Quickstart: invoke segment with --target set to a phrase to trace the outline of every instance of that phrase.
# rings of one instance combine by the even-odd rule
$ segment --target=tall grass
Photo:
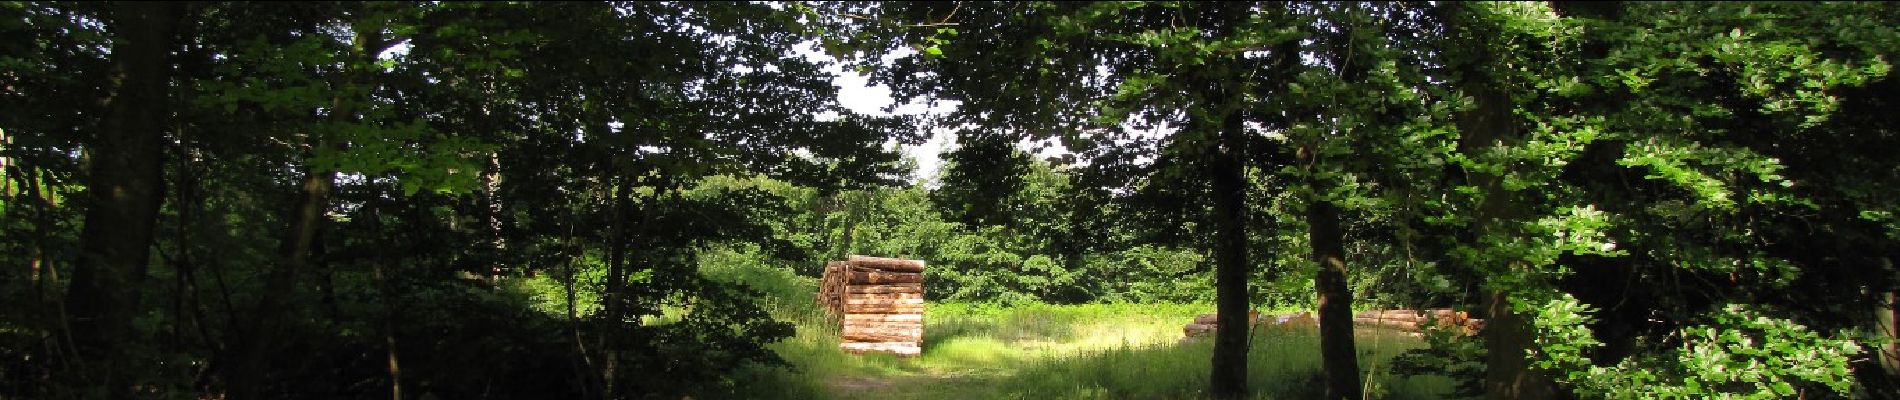
[[[905,399],[1171,399],[1204,397],[1212,351],[1210,340],[1182,340],[1180,326],[1213,306],[1206,305],[1149,304],[1032,305],[1009,307],[976,304],[934,303],[927,306],[924,354],[907,359],[882,354],[854,355],[839,352],[837,330],[814,312],[798,316],[799,333],[792,339],[772,345],[792,368],[752,368],[735,377],[737,388],[728,397],[770,399],[822,398]],[[1250,386],[1260,399],[1300,399],[1318,397],[1321,389],[1317,334],[1312,327],[1258,329],[1254,332],[1249,360]],[[1397,353],[1424,345],[1420,340],[1386,330],[1367,330],[1358,335],[1360,361],[1372,399],[1425,399],[1442,397],[1451,388],[1451,381],[1436,377],[1401,378],[1385,372],[1384,364]]]
[[[1181,327],[1196,315],[1214,311],[1212,304],[1087,304],[1083,305],[927,303],[923,355],[907,359],[883,354],[852,355],[840,351],[838,326],[813,305],[816,281],[744,256],[744,252],[730,252],[702,265],[708,276],[725,281],[745,283],[766,294],[764,304],[776,318],[796,324],[796,336],[770,346],[788,366],[748,366],[732,377],[727,391],[702,397],[757,399],[1183,399],[1203,397],[1209,376],[1212,347],[1210,340],[1183,340]],[[1249,357],[1249,384],[1258,399],[1302,399],[1319,397],[1322,389],[1317,333],[1310,327],[1258,329],[1253,332]],[[1361,329],[1357,343],[1370,399],[1438,399],[1450,391],[1453,382],[1441,377],[1400,378],[1386,372],[1391,357],[1405,350],[1424,346],[1421,340],[1390,331]],[[1295,310],[1262,310],[1268,314]]]
[[[1058,356],[1029,363],[977,397],[1035,399],[1122,399],[1127,398],[1156,399],[1201,398],[1208,383],[1212,350],[1211,340],[1200,339],[1175,344],[1145,347],[1125,347]],[[1311,327],[1260,329],[1253,333],[1249,355],[1249,386],[1258,399],[1303,399],[1320,397],[1322,388],[1317,332]],[[1391,357],[1405,350],[1423,346],[1419,340],[1379,329],[1360,335],[1357,342],[1369,397],[1395,399],[1440,398],[1452,388],[1449,380],[1435,377],[1403,378],[1380,372]]]

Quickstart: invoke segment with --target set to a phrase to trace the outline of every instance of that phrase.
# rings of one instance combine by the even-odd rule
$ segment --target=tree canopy
[[[1438,333],[1390,368],[1460,379],[1459,395],[1492,398],[1882,398],[1900,395],[1900,353],[1895,326],[1900,252],[1900,126],[1892,61],[1900,49],[1900,7],[1886,2],[882,2],[524,2],[486,3],[0,2],[0,194],[0,398],[731,398],[748,368],[802,368],[770,347],[791,337],[825,261],[859,253],[926,260],[928,301],[991,303],[1211,303],[1220,312],[1205,394],[1223,399],[1248,396],[1249,311],[1270,307],[1316,310],[1325,398],[1366,397],[1352,313],[1374,307],[1451,307],[1487,320],[1478,338]],[[955,108],[925,115],[854,112],[839,102],[838,70],[889,88],[897,103],[940,102]],[[917,162],[905,155],[935,130],[955,136],[939,175],[907,180]]]

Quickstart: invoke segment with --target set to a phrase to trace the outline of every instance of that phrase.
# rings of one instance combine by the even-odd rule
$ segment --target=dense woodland
[[[0,2],[0,381],[0,398],[746,398],[740,371],[801,368],[769,347],[804,328],[778,310],[807,305],[824,262],[853,254],[926,259],[928,301],[1009,306],[1043,303],[1208,304],[1225,326],[1244,327],[1247,309],[1312,309],[1319,316],[1320,392],[1329,399],[1365,396],[1351,313],[1374,307],[1454,307],[1489,321],[1479,336],[1436,335],[1393,367],[1458,379],[1457,395],[1490,398],[1890,398],[1900,395],[1893,319],[1900,269],[1900,82],[1900,6],[1893,3],[1465,2],[959,2],[477,2]],[[898,101],[955,104],[949,113],[863,115],[840,106],[833,71],[862,74],[892,90]],[[1220,329],[1206,364],[1205,396],[1247,396],[1249,330]],[[955,136],[941,173],[912,179],[918,162],[902,153],[938,130]]]

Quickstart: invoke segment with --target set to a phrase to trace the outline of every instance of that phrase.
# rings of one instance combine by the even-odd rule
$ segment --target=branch
[[[958,26],[958,23],[946,22],[907,24],[897,24],[871,17],[861,15],[846,13],[840,13],[836,15],[857,20],[867,21],[884,24],[889,24],[900,27],[927,27],[950,26]],[[948,17],[942,20],[947,21]]]

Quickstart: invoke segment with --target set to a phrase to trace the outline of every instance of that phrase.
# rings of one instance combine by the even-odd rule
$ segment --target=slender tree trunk
[[[588,350],[582,333],[580,320],[577,312],[576,273],[575,263],[584,257],[585,253],[576,243],[576,227],[581,220],[576,214],[569,222],[569,229],[564,242],[568,255],[564,263],[563,286],[565,297],[565,308],[569,333],[574,342],[576,359],[581,363],[575,367],[576,376],[582,379],[580,398],[592,398],[601,391],[592,357]],[[576,206],[569,204],[569,209],[572,213]]]
[[[385,364],[390,383],[390,399],[395,400],[402,400],[402,374],[397,337],[397,321],[401,320],[400,305],[394,304],[397,297],[397,290],[392,282],[391,266],[401,264],[401,259],[391,260],[379,256],[371,259],[372,269],[372,277],[382,309],[378,314],[378,324],[385,341]],[[387,239],[383,237],[384,228],[377,200],[371,200],[365,208],[371,231],[377,237]]]
[[[29,169],[24,171],[15,167],[14,173],[19,174],[20,184],[24,189],[34,216],[34,242],[29,257],[29,275],[34,287],[36,310],[43,311],[47,303],[45,287],[50,269],[44,265],[47,247],[46,243],[51,223],[50,215],[52,204],[39,188],[37,171]],[[39,317],[45,317],[40,313]]]
[[[1874,310],[1877,324],[1881,333],[1889,342],[1879,348],[1878,361],[1890,382],[1900,382],[1900,324],[1900,318],[1896,318],[1900,312],[1900,299],[1891,288],[1878,295],[1881,300]]]
[[[618,359],[614,351],[615,334],[622,323],[624,309],[620,292],[624,290],[628,247],[628,219],[633,205],[631,200],[632,178],[628,176],[619,176],[613,191],[613,228],[609,245],[609,260],[605,287],[603,291],[606,329],[601,330],[602,340],[600,347],[603,361],[601,373],[603,398],[610,399],[615,397],[615,379]]]
[[[237,354],[238,362],[231,363],[227,372],[231,398],[246,400],[264,398],[268,379],[269,360],[275,353],[285,317],[285,305],[294,296],[298,274],[310,272],[319,231],[328,219],[326,215],[336,170],[305,166],[299,193],[288,219],[290,223],[280,246],[280,263],[267,274],[263,293],[254,312],[253,329],[242,333],[248,336]],[[344,72],[340,85],[359,85],[363,80],[361,67],[385,45],[378,30],[358,25],[351,51],[343,63],[351,70]],[[355,100],[339,96],[332,99],[331,116],[334,123],[345,123],[355,120]],[[338,145],[326,137],[317,134],[310,151],[325,151]]]
[[[373,277],[378,288],[379,298],[383,309],[379,318],[386,348],[386,366],[390,381],[390,395],[392,400],[402,400],[402,378],[396,329],[396,322],[399,318],[399,307],[393,304],[395,296],[393,285],[390,281],[390,276],[383,261],[379,260],[373,263]]]
[[[1338,208],[1330,201],[1322,197],[1328,185],[1309,176],[1307,183],[1310,194],[1306,212],[1309,238],[1313,258],[1319,264],[1315,284],[1317,290],[1321,355],[1326,384],[1326,399],[1360,399],[1362,395],[1354,338],[1352,315],[1352,297],[1347,280],[1347,268]],[[1298,157],[1304,169],[1310,173],[1316,173],[1317,155],[1309,148],[1300,150]]]
[[[308,269],[312,247],[327,208],[329,194],[333,186],[333,171],[306,168],[301,191],[298,197],[287,233],[280,249],[282,260],[268,275],[263,294],[253,315],[253,328],[247,334],[245,350],[240,354],[241,362],[234,363],[230,381],[232,398],[243,399],[263,398],[268,362],[278,344],[274,342],[280,329],[284,304],[294,291],[296,275]]]
[[[1247,395],[1247,358],[1249,350],[1250,311],[1249,284],[1251,265],[1248,259],[1244,165],[1242,150],[1244,127],[1238,113],[1227,106],[1232,97],[1224,88],[1214,87],[1208,97],[1213,102],[1204,107],[1211,110],[1226,109],[1218,120],[1200,122],[1212,140],[1208,164],[1214,199],[1216,279],[1218,327],[1213,350],[1210,388],[1213,395],[1222,398],[1238,398]]]
[[[841,260],[853,253],[853,248],[855,241],[855,232],[867,205],[862,204],[861,197],[869,197],[864,193],[854,193],[842,191],[838,193],[845,206],[844,208],[846,213],[838,253],[834,255],[834,259]]]
[[[183,12],[182,4],[130,2],[118,4],[111,23],[118,35],[112,52],[117,84],[96,139],[89,147],[90,159],[88,194],[92,199],[80,237],[80,249],[67,299],[74,350],[99,373],[83,377],[89,384],[104,388],[115,397],[130,396],[130,377],[141,368],[126,351],[135,342],[132,320],[139,307],[138,283],[146,271],[162,189],[163,127],[168,126],[169,55]]]

